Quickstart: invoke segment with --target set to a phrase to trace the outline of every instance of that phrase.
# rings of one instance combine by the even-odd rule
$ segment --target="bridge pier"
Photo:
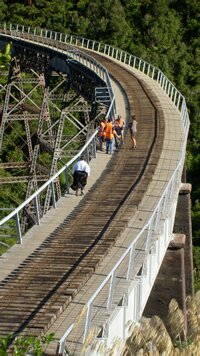
[[[185,302],[186,296],[194,294],[193,279],[193,266],[192,243],[191,211],[190,195],[191,191],[191,185],[186,183],[182,183],[180,188],[176,213],[174,227],[174,238],[170,243],[159,271],[158,275],[144,311],[143,315],[147,317],[151,317],[154,315],[158,315],[165,321],[168,311],[168,306],[172,298],[176,299],[181,309],[185,312]]]

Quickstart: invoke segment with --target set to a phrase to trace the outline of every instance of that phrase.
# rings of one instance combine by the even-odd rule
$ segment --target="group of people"
[[[125,121],[119,114],[116,119],[107,118],[109,120],[103,119],[100,123],[98,129],[99,147],[102,152],[105,144],[106,144],[106,153],[112,154],[114,142],[115,142],[115,147],[117,151],[120,146],[124,144],[124,135]],[[87,183],[87,179],[90,174],[90,168],[87,162],[85,161],[83,156],[81,156],[79,161],[75,163],[72,170],[73,178],[73,182],[71,188],[75,191],[76,196],[78,196],[79,189],[82,196],[84,193],[84,188]],[[128,124],[132,145],[135,150],[137,146],[136,142],[137,124],[135,115],[132,115],[129,123]]]
[[[106,151],[107,155],[108,153],[112,154],[114,142],[115,142],[115,146],[117,150],[124,142],[124,132],[125,122],[121,115],[118,115],[117,119],[108,118],[108,120],[104,119],[100,122],[98,129],[99,143],[99,147],[102,152],[104,144],[106,144]]]
[[[106,152],[108,155],[108,153],[112,154],[113,150],[113,146],[115,142],[115,147],[117,151],[122,144],[123,146],[124,140],[124,134],[125,122],[121,115],[118,115],[117,119],[113,120],[115,119],[108,118],[108,120],[104,119],[100,122],[98,129],[99,145],[100,150],[102,151],[105,143],[106,147]],[[130,133],[132,145],[132,146],[135,150],[137,146],[136,141],[137,123],[135,115],[132,115],[131,118],[130,123],[129,121],[128,126]]]

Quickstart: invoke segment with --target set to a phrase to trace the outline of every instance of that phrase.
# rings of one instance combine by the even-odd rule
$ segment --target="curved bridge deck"
[[[127,97],[127,105],[129,113],[136,113],[138,121],[138,147],[136,151],[132,149],[128,131],[125,138],[125,143],[121,149],[113,154],[101,176],[76,207],[42,243],[5,278],[1,280],[0,317],[0,334],[5,335],[16,332],[40,335],[49,331],[54,331],[59,338],[73,319],[77,317],[84,304],[109,270],[115,259],[119,257],[140,229],[144,225],[177,164],[181,154],[181,129],[179,113],[155,82],[141,73],[136,73],[119,66],[111,60],[93,55],[104,64],[110,73],[119,83]],[[113,300],[112,310],[119,302],[128,286],[123,277],[127,268],[126,262],[117,276],[121,285],[118,289],[117,296]],[[138,273],[143,263],[145,251],[145,241],[140,240],[137,250],[137,261],[134,271],[134,277]],[[1,258],[1,267],[6,268],[6,263],[12,257],[12,251]],[[97,316],[96,325],[101,326],[108,316],[108,310],[103,317]],[[106,298],[99,300],[99,305],[105,305]],[[40,226],[34,232],[40,235]],[[55,354],[54,348],[51,354]],[[171,120],[173,115],[173,124]]]

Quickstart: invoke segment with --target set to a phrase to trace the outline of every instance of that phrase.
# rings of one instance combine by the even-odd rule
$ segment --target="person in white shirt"
[[[132,146],[135,150],[137,146],[136,139],[137,127],[137,123],[135,115],[132,115],[131,118],[131,120],[128,125],[130,132],[132,144]]]
[[[72,170],[73,178],[73,183],[71,186],[72,189],[76,191],[76,196],[78,196],[78,192],[80,188],[82,196],[84,193],[84,187],[85,187],[87,183],[87,179],[90,174],[90,168],[88,164],[83,158],[83,156],[81,156],[79,161],[75,163]]]

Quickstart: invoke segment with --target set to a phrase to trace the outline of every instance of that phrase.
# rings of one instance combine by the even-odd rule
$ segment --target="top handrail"
[[[110,113],[110,115],[114,115],[115,111],[115,97],[113,92],[111,83],[109,75],[107,69],[98,61],[88,54],[76,49],[72,44],[65,41],[61,41],[61,37],[59,35],[60,41],[53,39],[52,40],[52,36],[47,36],[47,30],[45,30],[45,36],[42,35],[42,31],[40,29],[40,34],[38,35],[36,29],[33,30],[29,27],[26,32],[24,26],[21,26],[21,32],[20,29],[20,25],[15,25],[9,24],[8,27],[6,23],[2,24],[0,22],[0,28],[3,28],[4,32],[0,32],[0,35],[4,35],[9,36],[12,38],[19,38],[24,40],[28,40],[31,42],[35,42],[49,48],[54,48],[58,51],[68,55],[68,57],[78,61],[92,70],[105,82],[107,87],[110,99],[110,105],[108,110]],[[64,48],[59,48],[58,43],[60,42],[68,45]],[[48,40],[51,39],[51,41]]]
[[[51,39],[53,47],[54,41],[57,43],[61,42],[89,50],[102,53],[103,54],[118,60],[123,63],[135,68],[152,78],[154,80],[158,82],[163,90],[169,97],[173,103],[179,111],[184,112],[184,116],[182,116],[183,123],[183,127],[187,136],[189,125],[189,116],[187,110],[185,98],[175,86],[164,74],[160,69],[156,67],[144,60],[136,56],[107,44],[105,44],[82,37],[73,35],[66,34],[46,29],[36,28],[32,28],[28,26],[20,25],[16,25],[4,23],[2,25],[0,22],[0,27],[5,31],[9,31],[16,35],[18,33],[23,36],[25,34],[30,37],[33,36],[36,38]],[[103,78],[107,81],[107,86],[112,99],[112,88],[110,84],[108,72],[105,72],[105,78]]]

